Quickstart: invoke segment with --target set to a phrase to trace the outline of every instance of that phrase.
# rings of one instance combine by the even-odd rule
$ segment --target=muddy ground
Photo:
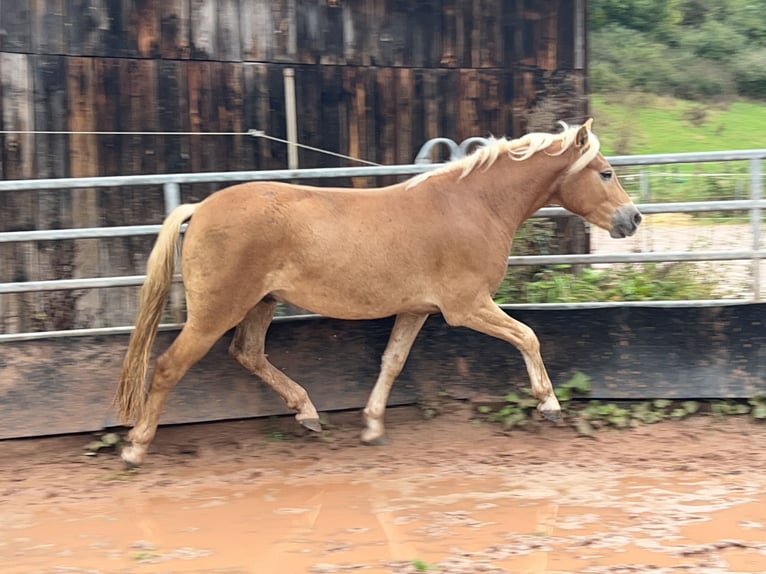
[[[0,442],[0,572],[7,574],[56,573],[400,573],[555,573],[675,573],[766,572],[766,426],[740,417],[720,421],[706,416],[623,431],[602,431],[594,438],[579,437],[570,429],[542,423],[535,432],[502,433],[497,425],[472,420],[470,407],[457,402],[452,411],[427,421],[414,406],[388,409],[389,446],[365,447],[358,444],[359,412],[333,414],[324,437],[303,432],[290,417],[161,428],[146,465],[137,472],[125,472],[115,453],[84,456],[88,435]]]

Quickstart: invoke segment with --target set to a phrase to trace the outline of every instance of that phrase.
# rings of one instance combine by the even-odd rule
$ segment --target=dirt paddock
[[[84,456],[90,437],[82,435],[0,442],[0,571],[5,574],[62,573],[415,573],[501,573],[766,572],[766,427],[738,417],[721,421],[703,417],[616,432],[603,431],[594,438],[578,437],[573,431],[544,423],[537,432],[500,433],[497,426],[473,421],[466,407],[427,421],[414,406],[388,409],[389,446],[365,447],[358,444],[359,412],[333,414],[324,437],[304,433],[290,417],[161,428],[146,465],[137,472],[124,472],[115,453]]]

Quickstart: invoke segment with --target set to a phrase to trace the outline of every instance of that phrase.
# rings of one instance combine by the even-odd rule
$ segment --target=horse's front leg
[[[530,378],[532,394],[540,401],[537,407],[539,412],[549,420],[557,422],[560,418],[561,410],[550,380],[541,357],[539,340],[532,329],[526,325],[510,317],[488,297],[472,314],[455,319],[445,312],[445,317],[451,325],[461,325],[506,341],[514,345],[522,353]]]
[[[405,313],[397,316],[381,361],[381,370],[363,413],[364,420],[366,427],[362,434],[362,442],[369,445],[385,444],[384,414],[388,397],[395,378],[400,374],[415,339],[427,318],[427,314],[413,314]]]

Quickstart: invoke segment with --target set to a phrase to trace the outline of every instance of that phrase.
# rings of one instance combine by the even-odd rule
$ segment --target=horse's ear
[[[594,119],[590,118],[582,124],[578,131],[575,139],[575,143],[577,147],[582,147],[586,145],[588,141],[589,134],[593,120]]]

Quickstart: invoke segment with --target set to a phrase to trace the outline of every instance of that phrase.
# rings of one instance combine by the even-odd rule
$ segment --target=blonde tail
[[[147,262],[146,278],[140,292],[140,297],[135,329],[131,335],[118,387],[113,402],[117,407],[121,421],[128,422],[139,418],[143,410],[146,393],[146,377],[150,353],[156,335],[156,331],[168,296],[174,274],[177,245],[180,239],[180,229],[184,222],[192,216],[198,204],[183,204],[172,211],[164,221]]]

